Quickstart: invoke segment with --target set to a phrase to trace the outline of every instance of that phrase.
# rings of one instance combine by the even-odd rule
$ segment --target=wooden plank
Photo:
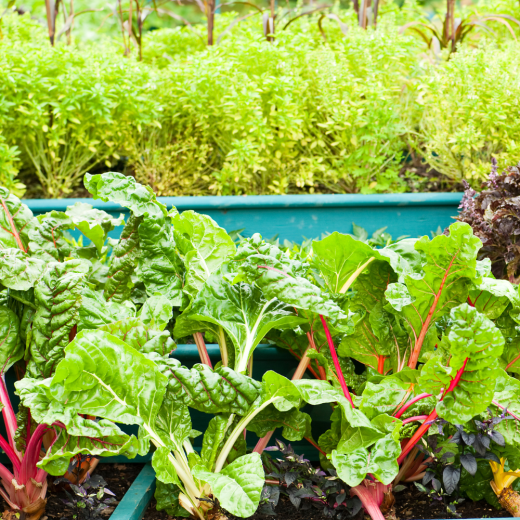
[[[221,226],[229,231],[243,229],[243,236],[250,236],[254,233],[259,233],[267,239],[276,235],[280,238],[300,242],[305,238],[319,238],[321,234],[333,232],[352,233],[352,222],[364,227],[370,234],[383,226],[395,238],[404,235],[414,237],[429,235],[439,227],[443,229],[452,223],[463,193],[410,193],[404,194],[361,195],[298,195],[227,197],[166,197],[158,198],[170,208],[175,205],[180,212],[190,209],[210,216]],[[24,201],[36,215],[52,210],[62,210],[78,201],[87,202],[114,215],[127,214],[128,210],[116,204],[90,199],[29,199]],[[121,226],[109,234],[116,239],[121,231]]]
[[[146,464],[130,487],[110,517],[111,520],[141,520],[153,496],[156,486],[155,473],[150,464]]]

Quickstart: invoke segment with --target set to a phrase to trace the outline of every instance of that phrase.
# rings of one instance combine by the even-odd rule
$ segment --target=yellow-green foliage
[[[162,130],[143,135],[137,173],[139,179],[159,186],[162,194],[180,194],[190,190],[198,194],[280,193],[321,190],[346,192],[364,192],[403,191],[405,187],[398,175],[413,117],[413,106],[408,104],[407,79],[414,69],[418,44],[413,38],[398,36],[395,26],[367,32],[353,28],[344,39],[333,34],[325,45],[317,28],[309,31],[295,27],[293,32],[280,31],[274,43],[267,42],[251,22],[227,37],[217,47],[176,60],[162,68],[156,95],[164,109],[160,119]],[[299,23],[317,27],[316,21],[303,21]],[[340,29],[332,25],[329,35],[335,31]]]
[[[24,44],[4,38],[0,45],[0,69],[3,73],[0,83],[0,130],[10,145],[17,145],[20,150],[23,168],[35,173],[47,196],[56,197],[68,194],[79,182],[83,174],[97,164],[106,163],[108,167],[119,159],[120,155],[133,153],[134,137],[144,126],[153,124],[158,110],[153,93],[155,87],[153,70],[121,57],[111,49],[106,50],[100,47],[89,47],[81,50],[63,45],[53,48],[48,45]]]
[[[491,157],[495,157],[500,165],[515,165],[520,159],[520,120],[518,116],[520,109],[520,47],[518,43],[512,42],[499,48],[494,44],[483,44],[478,49],[462,48],[444,65],[432,70],[421,89],[420,99],[423,105],[423,113],[417,146],[424,149],[427,162],[440,172],[457,181],[465,179],[478,186],[490,170]]]
[[[410,184],[400,172],[411,147],[426,160],[427,164],[457,182],[466,178],[477,184],[488,171],[493,154],[503,164],[514,164],[520,159],[518,117],[520,47],[501,25],[497,44],[481,42],[460,48],[447,62],[434,60],[424,44],[410,33],[399,35],[399,28],[419,14],[417,4],[409,2],[401,9],[393,2],[382,2],[377,30],[357,28],[352,10],[338,10],[334,12],[348,28],[346,35],[335,17],[321,18],[321,14],[298,18],[285,28],[291,17],[279,18],[274,41],[269,43],[263,35],[261,14],[237,23],[235,12],[216,16],[215,46],[207,48],[204,25],[154,31],[144,36],[142,64],[136,60],[137,53],[125,58],[116,39],[94,44],[80,42],[68,47],[63,40],[51,49],[44,29],[27,16],[6,15],[2,21],[3,37],[0,41],[0,133],[3,137],[3,162],[13,184],[18,167],[27,179],[36,175],[45,196],[61,196],[71,194],[85,172],[96,167],[124,168],[162,195],[181,195],[346,192],[377,193],[407,190]],[[516,0],[484,0],[475,12],[501,12],[520,17]]]

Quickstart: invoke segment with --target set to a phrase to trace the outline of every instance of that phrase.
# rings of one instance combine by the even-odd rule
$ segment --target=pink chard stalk
[[[0,445],[12,463],[13,469],[11,473],[4,465],[0,464],[0,476],[1,482],[0,493],[14,513],[19,513],[18,520],[38,520],[45,510],[47,485],[47,472],[35,466],[40,459],[43,437],[51,429],[47,424],[39,425],[31,435],[30,427],[27,428],[26,437],[26,449],[23,455],[17,450],[14,438],[18,426],[16,418],[5,384],[3,375],[0,379],[0,400],[3,406],[2,412],[8,439],[0,436]],[[57,422],[54,426],[65,427]]]

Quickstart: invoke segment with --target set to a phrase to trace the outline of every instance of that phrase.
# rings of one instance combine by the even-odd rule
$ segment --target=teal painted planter
[[[149,463],[141,471],[136,479],[126,493],[110,517],[113,520],[141,520],[153,496],[156,485],[155,472]]]
[[[408,194],[358,195],[311,195],[251,196],[163,197],[158,199],[169,207],[176,206],[179,211],[191,210],[208,215],[228,231],[242,229],[245,237],[257,232],[267,239],[276,235],[280,238],[301,242],[303,238],[318,238],[323,233],[337,232],[352,233],[352,222],[365,228],[370,234],[387,225],[387,231],[395,238],[404,235],[415,237],[429,235],[439,227],[444,228],[452,223],[463,193],[413,193]],[[53,210],[63,211],[78,201],[87,202],[114,215],[129,212],[117,204],[90,199],[29,199],[24,201],[36,215]],[[120,229],[113,232],[115,238],[120,234]]]

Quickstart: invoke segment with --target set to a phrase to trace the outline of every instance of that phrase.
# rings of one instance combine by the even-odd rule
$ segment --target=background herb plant
[[[302,455],[297,455],[289,444],[287,445],[280,440],[276,440],[276,445],[265,449],[269,452],[278,452],[282,455],[283,459],[274,459],[265,455],[263,460],[266,467],[266,476],[267,482],[262,494],[262,499],[259,512],[268,515],[274,515],[280,495],[287,496],[296,509],[302,510],[317,509],[327,518],[334,518],[340,520],[355,517],[362,508],[361,501],[356,497],[350,497],[350,487],[339,479],[334,469],[328,469],[328,474],[320,468],[316,468]]]
[[[61,483],[65,485],[64,493],[66,494],[67,498],[61,500],[66,506],[72,510],[71,516],[72,520],[99,520],[105,516],[104,512],[116,503],[115,494],[108,489],[106,481],[98,474],[94,474],[80,485],[70,483],[67,479],[59,478],[54,481],[55,485]]]

